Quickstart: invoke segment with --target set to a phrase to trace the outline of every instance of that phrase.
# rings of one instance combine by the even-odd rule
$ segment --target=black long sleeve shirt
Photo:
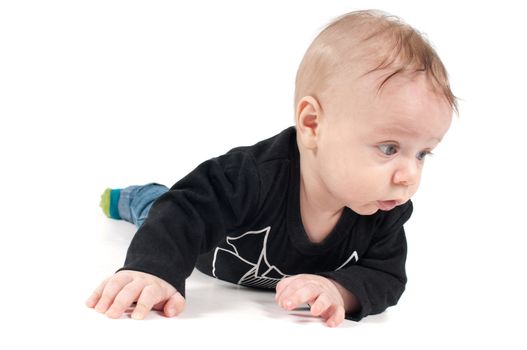
[[[396,304],[404,290],[406,282],[405,265],[407,248],[403,225],[412,214],[412,203],[408,202],[387,212],[381,211],[369,216],[359,215],[346,207],[331,233],[320,243],[312,243],[304,230],[301,218],[299,197],[300,169],[295,127],[290,127],[279,134],[252,146],[235,148],[224,155],[206,161],[177,183],[154,203],[147,218],[132,240],[123,269],[142,271],[158,276],[171,284],[184,296],[186,279],[195,267],[207,274],[220,279],[245,286],[273,289],[281,278],[302,273],[316,274],[335,280],[358,298],[361,308],[357,313],[345,315],[348,319],[359,320],[365,316],[382,312],[388,307]]]

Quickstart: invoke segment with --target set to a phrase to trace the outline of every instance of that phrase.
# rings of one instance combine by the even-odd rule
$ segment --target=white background
[[[527,196],[525,181],[526,85],[525,14],[514,1],[487,2],[435,1],[104,1],[0,1],[0,219],[1,316],[4,324],[0,341],[12,348],[69,345],[74,348],[174,348],[185,346],[277,347],[317,348],[321,346],[372,348],[452,348],[488,346],[525,349],[526,280],[524,252],[527,232],[524,222]],[[103,188],[155,181],[171,185],[205,159],[274,135],[293,123],[293,92],[295,71],[309,43],[329,20],[350,10],[379,8],[399,16],[427,35],[448,68],[454,92],[460,99],[460,115],[434,157],[428,160],[413,217],[406,226],[409,245],[407,290],[398,304],[383,314],[330,329],[303,311],[288,313],[275,306],[272,293],[254,292],[195,274],[189,279],[187,311],[178,318],[166,319],[153,313],[142,323],[128,317],[112,321],[84,306],[84,301],[99,282],[121,265],[134,229],[130,224],[105,219],[97,205]]]

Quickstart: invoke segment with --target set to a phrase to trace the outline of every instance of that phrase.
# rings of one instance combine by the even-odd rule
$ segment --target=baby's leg
[[[130,186],[123,189],[106,189],[101,198],[101,206],[104,212],[108,217],[116,219],[122,219],[140,227],[146,218],[151,207],[155,200],[163,194],[168,191],[168,187],[155,183],[151,183],[143,186]]]
[[[142,186],[131,186],[121,190],[121,192],[118,204],[119,214],[121,218],[136,225],[136,227],[140,227],[146,218],[153,203],[163,194],[169,190],[166,186],[154,183],[152,183]]]

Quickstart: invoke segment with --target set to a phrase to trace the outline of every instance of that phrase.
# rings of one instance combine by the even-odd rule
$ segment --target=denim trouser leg
[[[143,186],[131,186],[121,190],[118,206],[119,214],[123,220],[133,223],[138,228],[142,225],[147,216],[150,209],[155,200],[163,194],[168,191],[168,187],[155,183],[151,183]]]

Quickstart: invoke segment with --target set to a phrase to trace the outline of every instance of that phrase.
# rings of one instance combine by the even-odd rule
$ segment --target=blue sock
[[[119,214],[118,206],[121,190],[122,189],[112,189],[110,195],[109,216],[114,219],[121,219],[120,215]]]

